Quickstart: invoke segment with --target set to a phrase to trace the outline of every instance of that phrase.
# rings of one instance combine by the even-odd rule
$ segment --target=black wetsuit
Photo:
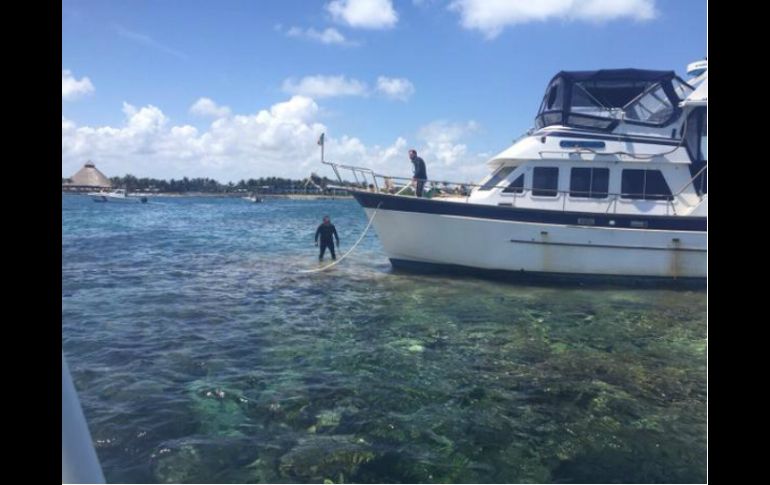
[[[413,177],[417,179],[415,192],[417,197],[421,197],[422,195],[424,183],[427,178],[426,167],[424,160],[420,157],[415,157],[412,161],[414,168]]]
[[[335,227],[332,223],[326,224],[322,223],[318,228],[315,235],[315,241],[318,242],[319,234],[321,239],[320,244],[319,260],[322,260],[326,249],[328,246],[333,260],[336,260],[335,247],[334,249],[333,237],[336,238],[337,246],[339,246],[339,238]]]

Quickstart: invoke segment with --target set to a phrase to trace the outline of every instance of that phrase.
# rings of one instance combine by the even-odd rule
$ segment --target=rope
[[[361,235],[354,245],[342,256],[340,258],[328,265],[323,267],[309,270],[300,270],[299,273],[311,273],[323,271],[339,263],[353,251],[363,239],[372,223],[375,217],[378,210],[382,204],[382,202],[380,202],[375,209],[366,227]]]
[[[401,189],[397,192],[396,191],[395,195],[399,195],[403,192],[408,188],[411,187],[411,184],[407,184]]]

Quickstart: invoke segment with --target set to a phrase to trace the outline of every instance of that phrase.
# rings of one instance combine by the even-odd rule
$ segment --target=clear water
[[[373,230],[351,256],[330,271],[307,275],[298,271],[318,266],[313,234],[323,214],[329,214],[340,232],[343,253],[359,237],[368,220],[353,200],[247,202],[239,199],[155,198],[145,205],[97,204],[83,196],[62,196],[62,341],[107,480],[114,482],[362,483],[699,482],[706,481],[706,295],[704,291],[527,286],[470,278],[394,273]]]

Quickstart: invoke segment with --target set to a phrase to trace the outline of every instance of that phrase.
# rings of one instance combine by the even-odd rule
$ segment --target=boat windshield
[[[549,84],[536,119],[536,128],[555,124],[610,131],[621,121],[636,124],[663,126],[673,121],[679,113],[678,103],[692,92],[693,88],[669,71],[650,71],[630,69],[617,70],[562,72],[556,75]]]

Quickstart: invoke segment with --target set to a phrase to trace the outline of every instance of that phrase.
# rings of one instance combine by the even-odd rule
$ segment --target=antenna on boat
[[[324,149],[325,133],[322,133],[319,138],[317,144],[321,146],[321,162],[325,164],[324,157]]]

